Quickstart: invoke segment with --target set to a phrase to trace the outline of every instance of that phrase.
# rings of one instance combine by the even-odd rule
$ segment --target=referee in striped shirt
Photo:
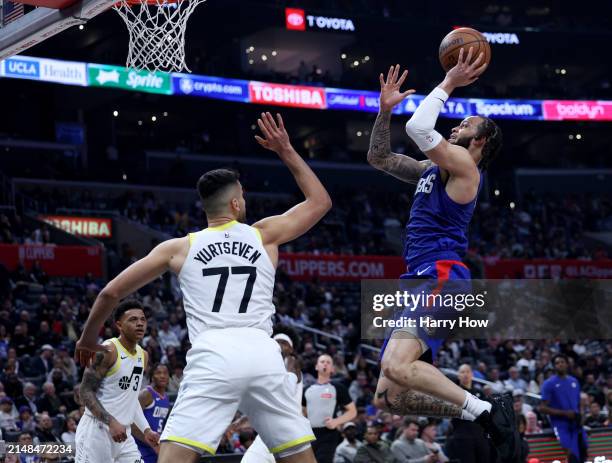
[[[357,415],[356,405],[350,398],[347,388],[341,385],[331,383],[330,379],[334,372],[333,360],[328,354],[322,354],[318,359],[315,368],[317,372],[317,382],[305,389],[302,402],[304,415],[309,419],[317,440],[311,443],[318,463],[332,463],[335,450],[341,439],[340,426],[354,419]]]

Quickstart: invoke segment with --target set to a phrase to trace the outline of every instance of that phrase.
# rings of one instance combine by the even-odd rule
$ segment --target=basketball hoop
[[[185,33],[188,19],[196,7],[207,0],[119,0],[114,7],[126,24],[129,34],[129,48],[126,66],[133,68],[154,71],[190,71],[185,62]]]

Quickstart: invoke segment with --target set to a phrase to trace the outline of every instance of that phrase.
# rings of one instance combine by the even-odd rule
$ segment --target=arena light
[[[254,60],[253,59],[249,59],[248,61],[250,65],[254,64]]]
[[[494,195],[497,197],[498,196],[500,196],[500,191],[499,189],[495,189],[494,191]]]
[[[565,75],[567,71],[565,70],[567,69],[561,69],[560,72],[562,75]]]
[[[515,204],[514,202],[510,202],[509,206],[510,206],[511,209],[514,209],[516,205]]]
[[[569,140],[573,140],[574,139],[574,135],[572,134],[571,134],[568,136]]]
[[[356,133],[357,137],[361,137],[362,135],[362,131],[357,131]]]
[[[344,53],[341,54],[341,59],[343,59],[343,60],[347,58],[347,55]]]
[[[138,123],[139,126],[142,126],[143,122],[142,120],[139,120]]]
[[[166,111],[164,111],[163,114],[164,117],[167,117],[168,116],[168,112]]]
[[[268,58],[267,55],[263,54],[261,57],[261,60],[265,62],[265,60],[266,62]]]
[[[79,30],[82,30],[80,31],[84,30],[84,25],[80,24],[82,25],[79,25]]]
[[[113,110],[113,115],[114,117],[118,117],[119,113],[116,109],[114,112]]]
[[[276,50],[272,50],[271,55],[275,57],[276,55],[277,57],[277,52]]]
[[[157,121],[157,117],[156,116],[152,116],[151,119],[152,122],[156,122]]]
[[[582,139],[582,135],[581,134],[577,134],[576,137],[577,141],[578,140]]]

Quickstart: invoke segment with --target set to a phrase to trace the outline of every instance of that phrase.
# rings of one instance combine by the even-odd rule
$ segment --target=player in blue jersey
[[[581,424],[580,407],[580,385],[577,379],[568,374],[568,358],[562,354],[558,354],[553,359],[556,374],[547,379],[542,385],[542,403],[539,409],[541,413],[549,415],[554,432],[562,447],[566,450],[568,463],[585,461],[587,456],[586,448],[587,436]]]
[[[151,429],[160,434],[163,430],[164,425],[170,409],[170,403],[166,391],[169,381],[169,371],[167,365],[163,364],[157,364],[151,371],[151,384],[141,391],[139,395],[139,400],[140,404],[143,409],[144,415]],[[138,448],[145,463],[157,463],[157,454],[153,448],[138,438],[136,440]]]
[[[368,163],[403,181],[417,185],[407,227],[406,247],[404,253],[408,272],[400,278],[426,283],[436,292],[445,281],[469,282],[470,272],[461,261],[467,247],[467,230],[481,185],[482,174],[501,149],[501,131],[492,120],[482,117],[468,117],[452,130],[447,141],[433,128],[444,104],[454,89],[473,83],[486,67],[481,54],[472,64],[472,49],[461,51],[457,65],[448,72],[443,82],[424,99],[406,125],[406,132],[429,159],[420,161],[404,155],[392,153],[390,146],[390,121],[392,109],[415,90],[401,92],[400,88],[407,76],[407,70],[400,75],[400,65],[390,68],[386,79],[380,74],[380,110],[373,128],[368,153]],[[479,422],[490,435],[503,462],[516,461],[520,443],[510,396],[497,397],[491,402],[483,401],[456,385],[434,366],[419,359],[428,350],[436,351],[441,341],[429,338],[425,332],[415,329],[397,329],[390,334],[381,356],[381,376],[377,386],[375,405],[396,414],[454,417]]]

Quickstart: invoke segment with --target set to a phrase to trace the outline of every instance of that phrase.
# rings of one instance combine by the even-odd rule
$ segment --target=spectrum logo
[[[287,30],[298,30],[303,31],[306,29],[305,12],[303,9],[291,8],[285,8],[286,26]]]

